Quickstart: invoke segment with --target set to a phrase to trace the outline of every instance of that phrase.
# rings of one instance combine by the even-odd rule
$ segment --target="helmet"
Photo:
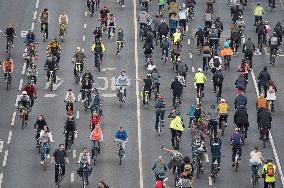
[[[68,91],[72,91],[72,89],[68,89]]]
[[[198,68],[198,72],[202,72],[202,68]]]
[[[22,95],[27,95],[27,92],[26,91],[22,91]]]
[[[86,72],[90,72],[90,69],[88,68],[86,68]]]
[[[80,51],[80,47],[75,47],[77,48],[75,49]]]
[[[182,7],[180,7],[179,10],[182,10]]]
[[[238,132],[241,130],[237,127],[236,129],[235,127],[235,131]]]
[[[224,102],[222,103],[226,102],[225,99],[221,99],[220,102]]]
[[[260,6],[260,2],[258,2],[257,5]]]

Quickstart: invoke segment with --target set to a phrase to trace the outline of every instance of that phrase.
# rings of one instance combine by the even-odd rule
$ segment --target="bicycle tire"
[[[158,134],[160,137],[161,129],[161,124],[160,126],[161,123],[159,121],[158,128]]]
[[[197,178],[199,178],[199,177],[200,173],[199,175],[200,171],[200,162],[198,158],[197,159],[197,169],[196,167],[197,171]]]
[[[223,121],[222,120],[221,125],[222,130],[221,135],[224,136],[225,129],[225,125]]]
[[[45,157],[44,162],[44,169],[46,172],[47,166],[46,167],[47,164],[47,158],[46,149],[44,149],[44,154],[45,152],[44,157]]]
[[[8,78],[6,78],[6,90],[9,90],[9,85]]]
[[[122,163],[122,156],[123,158],[122,153],[122,149],[119,149],[119,165],[123,164]]]
[[[22,119],[22,130],[23,130],[25,122],[25,114],[23,112]]]

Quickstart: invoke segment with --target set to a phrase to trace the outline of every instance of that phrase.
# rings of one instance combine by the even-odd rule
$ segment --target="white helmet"
[[[198,72],[202,72],[202,68],[198,68]]]
[[[220,102],[225,102],[225,99],[221,99]]]
[[[26,91],[22,91],[22,95],[27,95],[27,92]]]

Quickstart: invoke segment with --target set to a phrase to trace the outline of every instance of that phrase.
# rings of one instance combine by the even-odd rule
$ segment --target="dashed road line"
[[[85,30],[87,26],[87,25],[85,22],[84,27]]]
[[[209,186],[212,186],[213,185],[212,180],[213,179],[209,176],[208,178],[209,182]]]
[[[24,63],[22,71],[22,75],[25,74],[26,67],[26,63]]]
[[[0,174],[0,188],[2,187],[3,175],[4,175],[2,171]]]
[[[16,108],[18,106],[18,102],[20,99],[21,95],[17,95],[16,101],[15,104]],[[15,113],[15,112],[14,111],[14,113]]]
[[[86,38],[84,34],[83,38],[83,42],[85,42],[85,38]]]
[[[80,102],[81,98],[81,94],[79,94],[77,98],[77,101]]]
[[[188,45],[190,45],[190,41],[191,42],[189,38],[188,40]]]
[[[76,158],[76,150],[73,150],[73,156],[72,154],[73,158]]]
[[[192,73],[195,73],[195,67],[192,67]]]
[[[72,171],[71,176],[71,182],[74,182],[74,171]]]
[[[76,119],[79,119],[79,111],[77,111],[76,115]]]
[[[15,124],[16,112],[13,112],[12,121],[11,119],[11,124],[9,125],[14,126]]]
[[[38,9],[39,4],[39,0],[37,0],[36,3],[36,9]]]
[[[18,88],[21,92],[22,89],[23,79],[22,77],[20,81],[19,88]]]
[[[7,163],[8,154],[8,150],[5,150],[4,158],[3,161],[2,166],[5,167]]]
[[[208,154],[205,154],[205,160],[208,164],[209,160]]]
[[[4,145],[4,141],[0,140],[0,153],[2,153]]]
[[[31,30],[34,30],[34,23],[33,21],[31,28]]]
[[[86,10],[85,13],[86,18],[88,13]]]
[[[11,142],[12,134],[12,130],[10,130],[8,135],[7,144],[9,145]]]

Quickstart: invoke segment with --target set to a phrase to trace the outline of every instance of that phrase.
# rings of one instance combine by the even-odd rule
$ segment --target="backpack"
[[[271,177],[274,176],[274,169],[273,164],[268,164],[267,167],[267,175]]]
[[[156,107],[157,105],[157,108],[165,108],[165,104],[163,100],[158,100],[157,103]]]
[[[214,57],[213,59],[213,63],[214,67],[219,67],[220,65],[219,57]]]
[[[271,37],[270,41],[271,45],[277,45],[278,42],[277,37],[273,36],[275,37]]]
[[[275,31],[277,35],[282,35],[282,27],[278,25],[278,26],[275,27]]]
[[[209,36],[210,40],[212,38],[218,38],[218,33],[216,29],[213,29],[213,31],[212,29],[210,33],[209,31]]]
[[[219,84],[222,83],[222,78],[220,74],[218,72],[218,76],[216,78],[215,83]]]
[[[184,172],[189,172],[190,174],[192,170],[192,166],[189,162],[189,164],[185,164],[184,167]]]

